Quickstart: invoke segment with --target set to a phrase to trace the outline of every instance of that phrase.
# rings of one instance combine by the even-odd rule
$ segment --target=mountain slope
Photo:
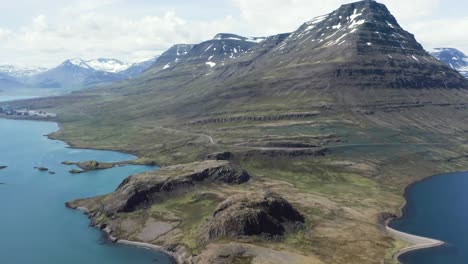
[[[465,54],[458,50],[453,48],[435,48],[431,53],[431,55],[438,59],[440,61],[448,65],[454,69],[458,71],[464,76],[468,78],[468,58]]]
[[[192,49],[194,45],[186,44],[178,44],[171,47],[166,51],[159,56],[152,65],[148,69],[149,74],[153,74],[163,70],[165,70],[179,63],[181,58],[187,55],[188,52]]]
[[[159,56],[155,56],[155,57],[150,58],[134,63],[124,70],[119,72],[119,74],[126,76],[129,78],[132,78],[137,76],[148,69],[149,68],[155,63]]]

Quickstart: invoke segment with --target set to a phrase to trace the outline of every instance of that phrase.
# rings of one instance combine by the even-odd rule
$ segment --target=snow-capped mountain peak
[[[468,57],[464,53],[457,49],[453,48],[436,48],[432,50],[429,53],[440,61],[450,66],[451,68],[456,70],[466,77],[468,77]]]
[[[100,58],[98,59],[86,61],[86,64],[93,68],[94,69],[99,71],[110,72],[115,73],[123,71],[129,68],[131,65],[116,59],[110,59]]]
[[[23,78],[30,77],[34,75],[38,74],[47,70],[47,68],[40,67],[32,68],[19,67],[11,65],[0,65],[0,73],[2,73],[18,78]]]
[[[74,58],[65,61],[62,65],[72,65],[77,66],[84,69],[93,70],[112,73],[117,73],[128,69],[131,65],[116,59],[111,59],[101,58],[90,60],[84,60],[80,58]]]
[[[60,66],[67,66],[71,65],[81,67],[79,68],[90,69],[91,71],[92,67],[88,65],[85,61],[79,58],[75,58],[67,60]]]

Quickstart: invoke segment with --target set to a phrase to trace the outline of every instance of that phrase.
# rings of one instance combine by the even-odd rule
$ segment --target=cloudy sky
[[[0,19],[0,64],[10,64],[22,66],[54,66],[68,58],[80,57],[86,59],[102,57],[119,59],[132,62],[159,54],[175,43],[197,43],[210,38],[220,32],[230,32],[248,36],[261,36],[292,31],[313,17],[331,12],[342,4],[354,1],[334,0],[199,0],[193,1],[179,0],[16,0],[0,0],[2,15]],[[428,49],[443,46],[456,47],[468,54],[468,2],[457,0],[380,0],[386,4],[404,28],[415,34],[417,39]]]

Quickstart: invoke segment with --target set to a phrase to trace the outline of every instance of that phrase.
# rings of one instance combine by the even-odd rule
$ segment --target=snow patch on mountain
[[[106,59],[101,58],[93,60],[87,61],[86,60],[86,64],[90,66],[92,68],[99,71],[110,72],[115,73],[123,71],[127,69],[132,65],[130,64],[124,63],[121,61],[114,59]]]
[[[26,78],[46,71],[48,69],[46,68],[41,67],[31,68],[19,67],[11,65],[0,65],[0,73],[3,73],[13,77],[20,78]]]

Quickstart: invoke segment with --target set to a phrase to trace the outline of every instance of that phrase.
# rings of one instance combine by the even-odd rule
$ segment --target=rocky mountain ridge
[[[7,88],[52,88],[79,89],[92,86],[100,86],[134,77],[140,74],[151,66],[156,60],[157,56],[140,62],[128,64],[118,60],[101,58],[92,60],[84,60],[79,58],[69,59],[58,66],[50,69],[42,68],[36,68],[32,69],[26,68],[22,68],[9,65],[0,66],[0,73],[4,76],[0,87]]]

